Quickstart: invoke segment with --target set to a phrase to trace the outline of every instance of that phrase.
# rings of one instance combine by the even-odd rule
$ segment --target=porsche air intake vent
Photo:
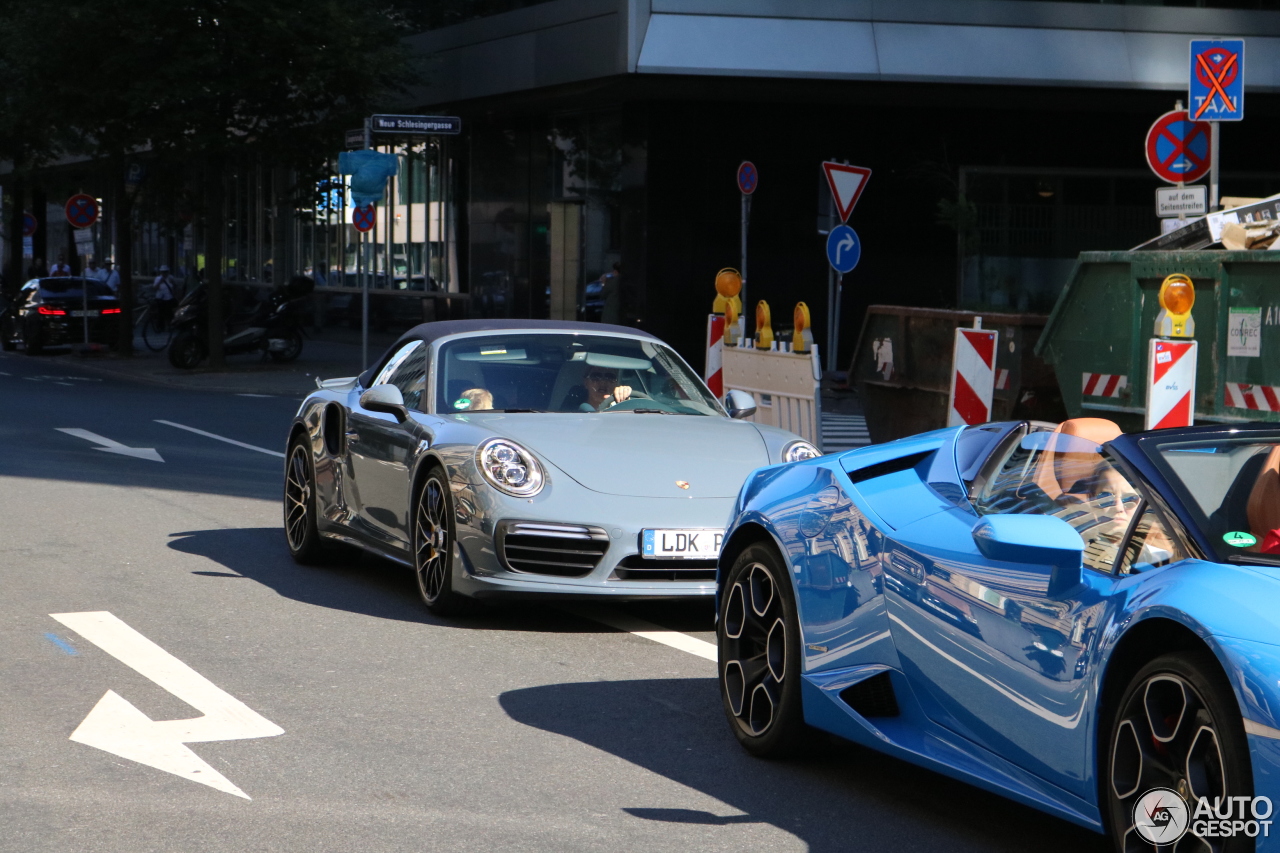
[[[496,537],[498,554],[503,566],[514,572],[570,577],[586,576],[597,566],[609,547],[609,536],[604,529],[592,526],[528,521],[504,521],[499,524]]]
[[[662,560],[646,559],[637,554],[622,559],[614,570],[613,577],[619,580],[636,581],[712,581],[716,580],[717,561],[713,559],[704,560],[694,559],[672,559]]]

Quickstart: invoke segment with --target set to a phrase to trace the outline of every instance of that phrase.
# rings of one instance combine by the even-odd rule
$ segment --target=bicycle
[[[166,349],[172,340],[173,332],[171,324],[167,323],[152,300],[141,310],[135,323],[135,332],[142,340],[147,349],[153,352],[158,352]]]

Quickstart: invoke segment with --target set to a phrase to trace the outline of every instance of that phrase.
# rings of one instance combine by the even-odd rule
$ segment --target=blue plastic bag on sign
[[[339,153],[339,174],[351,175],[350,188],[353,202],[356,208],[381,201],[387,180],[398,173],[399,159],[396,155],[367,149]]]

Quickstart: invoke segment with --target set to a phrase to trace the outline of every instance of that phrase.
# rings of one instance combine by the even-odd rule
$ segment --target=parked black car
[[[45,347],[79,343],[84,340],[84,319],[87,311],[89,342],[111,344],[117,340],[121,308],[115,294],[103,283],[96,280],[77,277],[51,277],[29,280],[20,290],[13,300],[0,311],[0,343],[5,351],[12,351],[21,343],[29,355],[39,354]]]

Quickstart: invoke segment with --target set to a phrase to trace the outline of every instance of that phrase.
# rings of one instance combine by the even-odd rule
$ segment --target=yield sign
[[[833,197],[842,222],[847,221],[864,188],[871,173],[870,169],[826,161],[822,165]]]
[[[1158,177],[1170,183],[1194,182],[1209,171],[1211,163],[1211,129],[1208,122],[1190,120],[1185,109],[1164,114],[1152,126],[1148,133],[1145,147],[1148,165]]]

